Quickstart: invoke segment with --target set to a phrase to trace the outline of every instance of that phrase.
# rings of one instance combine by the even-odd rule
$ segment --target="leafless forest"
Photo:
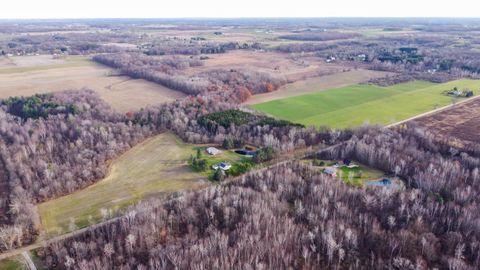
[[[168,269],[199,269],[203,268],[226,269],[316,269],[320,268],[343,269],[429,269],[433,268],[466,269],[478,269],[480,261],[479,230],[479,201],[473,190],[479,189],[478,157],[463,155],[444,155],[443,150],[432,143],[432,138],[415,130],[387,131],[376,128],[365,128],[357,132],[354,138],[343,145],[318,154],[333,157],[353,157],[406,178],[409,188],[402,191],[367,189],[363,190],[345,185],[303,165],[292,163],[281,164],[265,170],[250,173],[219,187],[182,195],[167,202],[150,201],[131,209],[124,218],[114,223],[60,243],[51,244],[44,252],[49,264],[58,267],[107,269],[113,266],[118,269],[129,269],[137,265],[141,268]]]
[[[82,190],[107,176],[110,162],[146,139],[164,132],[174,133],[185,142],[200,145],[220,145],[237,140],[256,147],[269,155],[252,158],[259,167],[239,177],[232,177],[202,190],[170,194],[167,199],[151,198],[129,208],[112,222],[36,249],[41,261],[52,269],[454,269],[480,269],[480,147],[474,137],[465,145],[452,145],[452,137],[436,132],[420,122],[388,128],[366,125],[353,129],[334,130],[325,126],[309,127],[261,114],[242,104],[253,95],[274,92],[290,83],[351,70],[385,71],[385,76],[366,77],[364,82],[384,86],[415,80],[442,82],[463,78],[480,79],[480,29],[476,20],[432,22],[420,19],[386,21],[357,19],[338,21],[334,19],[236,20],[201,21],[187,20],[108,20],[41,22],[0,22],[0,73],[38,71],[20,65],[22,57],[48,56],[62,61],[56,69],[85,62],[110,68],[107,76],[149,81],[188,95],[173,101],[121,113],[115,110],[93,90],[88,88],[22,97],[10,97],[0,101],[0,255],[44,239],[36,204]],[[330,177],[303,162],[301,158],[328,160],[351,159],[401,179],[405,188],[395,189],[371,187],[359,188]],[[446,123],[454,130],[455,117],[445,118]],[[455,110],[474,110],[466,103]]]

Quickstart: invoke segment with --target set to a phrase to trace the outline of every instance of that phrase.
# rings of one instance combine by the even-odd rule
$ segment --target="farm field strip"
[[[344,72],[340,72],[335,74],[309,78],[285,85],[276,91],[269,93],[258,94],[253,96],[244,103],[247,104],[257,104],[280,99],[316,92],[328,90],[334,88],[345,87],[351,85],[370,80],[368,79],[383,77],[389,73],[384,72],[365,70],[360,69]]]
[[[112,163],[109,175],[102,180],[78,192],[42,203],[38,206],[43,228],[48,235],[62,234],[66,231],[72,231],[77,227],[85,227],[89,225],[89,221],[98,222],[101,218],[101,209],[111,210],[113,213],[150,196],[159,196],[181,190],[199,188],[207,183],[201,175],[192,171],[186,162],[189,156],[193,151],[193,146],[184,143],[172,134],[166,133],[149,139],[126,152]]]
[[[64,60],[63,62],[59,61],[58,63],[44,64],[41,63],[23,66],[24,65],[16,66],[4,67],[0,67],[0,74],[8,74],[21,73],[39,71],[47,71],[53,69],[57,69],[77,67],[88,66],[95,66],[96,64],[86,57],[71,57]]]
[[[441,84],[434,84],[426,82],[417,81],[386,87],[382,87],[371,85],[355,85],[330,90],[253,105],[252,107],[258,110],[277,117],[307,125],[319,126],[323,125],[335,128],[341,128],[358,126],[367,122],[371,124],[389,124],[421,114],[452,103],[452,98],[443,94],[443,91],[448,90],[456,86],[461,89],[467,87],[474,90],[480,88],[480,81],[470,80],[459,80]]]

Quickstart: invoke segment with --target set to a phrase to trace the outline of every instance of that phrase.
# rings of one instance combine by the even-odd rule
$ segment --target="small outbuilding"
[[[324,173],[330,176],[335,177],[337,176],[337,169],[333,167],[327,167],[323,170],[323,174]]]
[[[211,155],[217,155],[221,153],[222,152],[218,149],[214,147],[208,147],[206,150],[207,153]]]
[[[215,170],[216,170],[220,169],[224,171],[230,170],[229,169],[233,166],[230,163],[226,162],[223,162],[216,164],[211,167]]]

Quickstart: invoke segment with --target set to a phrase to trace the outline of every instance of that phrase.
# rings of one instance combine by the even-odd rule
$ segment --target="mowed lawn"
[[[455,87],[460,89],[469,88],[474,91],[475,95],[480,94],[480,80],[458,80],[440,84],[435,84],[423,81],[417,81],[386,87],[381,87],[373,85],[355,85],[304,95],[252,105],[253,108],[279,118],[288,120],[306,125],[323,126],[329,126],[333,128],[342,128],[359,126],[365,123],[385,125],[406,119],[452,103],[452,98],[442,93]]]
[[[184,143],[178,138],[171,134],[165,133],[149,139],[126,152],[112,163],[110,173],[106,178],[87,188],[69,195],[43,203],[38,206],[42,222],[42,226],[48,235],[64,233],[72,229],[71,221],[73,217],[78,228],[88,226],[91,221],[98,222],[101,218],[101,209],[108,209],[114,212],[133,204],[149,196],[159,196],[180,190],[197,188],[206,185],[209,181],[204,181],[205,177],[193,172],[187,163],[188,158],[193,151],[194,147]]]

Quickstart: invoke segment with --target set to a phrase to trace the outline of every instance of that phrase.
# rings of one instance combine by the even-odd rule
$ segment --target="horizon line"
[[[30,20],[104,20],[108,19],[113,20],[161,20],[216,20],[233,19],[237,20],[248,19],[480,19],[480,16],[476,17],[468,16],[464,17],[458,16],[324,16],[312,17],[308,16],[304,17],[294,16],[254,16],[216,17],[198,16],[200,17],[83,17],[57,17],[45,18],[41,17],[23,18],[0,18],[0,21],[10,21],[17,20],[15,21]]]

